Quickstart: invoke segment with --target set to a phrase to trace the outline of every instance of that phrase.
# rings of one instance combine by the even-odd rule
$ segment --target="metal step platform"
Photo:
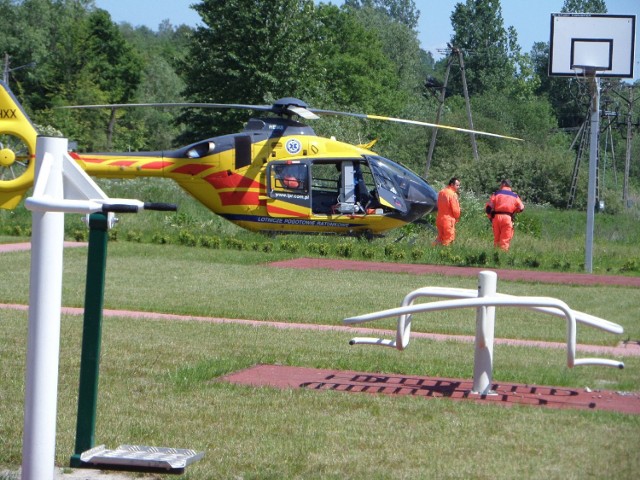
[[[107,449],[104,445],[100,445],[84,452],[79,456],[83,466],[100,469],[182,474],[187,466],[204,457],[204,452],[198,452],[188,449],[179,449],[164,447],[121,445],[114,450]]]

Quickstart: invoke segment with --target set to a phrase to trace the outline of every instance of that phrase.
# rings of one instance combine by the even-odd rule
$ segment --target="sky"
[[[108,11],[115,22],[127,22],[135,26],[143,25],[157,31],[158,25],[167,18],[175,26],[182,24],[196,26],[200,20],[199,16],[190,6],[198,0],[94,0],[98,7]],[[518,40],[523,52],[529,52],[535,42],[548,42],[550,35],[550,23],[551,13],[559,13],[565,0],[501,0],[504,28],[514,27],[518,36]],[[420,14],[418,29],[419,33],[418,37],[424,50],[430,51],[436,60],[443,55],[437,50],[445,48],[453,33],[450,18],[456,4],[465,0],[414,0]],[[636,24],[636,50],[634,70],[635,79],[640,78],[640,56],[637,52],[640,45],[640,0],[605,0],[609,14],[637,15]],[[325,3],[342,4],[340,0],[326,1]]]

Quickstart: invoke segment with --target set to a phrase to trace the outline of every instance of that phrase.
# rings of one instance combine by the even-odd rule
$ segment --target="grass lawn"
[[[219,382],[220,376],[258,363],[456,378],[473,377],[473,344],[414,339],[406,351],[348,345],[349,332],[285,330],[265,327],[117,318],[104,318],[96,442],[112,448],[125,443],[205,450],[205,458],[189,467],[184,479],[312,478],[635,478],[640,467],[640,416],[600,411],[557,410],[522,406],[504,407],[447,400],[248,387]],[[284,254],[114,242],[109,245],[105,307],[182,314],[339,325],[345,317],[398,306],[404,295],[416,288],[433,285],[475,288],[477,279],[366,272],[303,271],[274,268],[264,265]],[[567,368],[565,351],[497,345],[494,351],[494,379],[506,382],[640,392],[640,357],[625,357],[625,370],[596,367]],[[17,469],[21,462],[27,322],[26,312],[0,310],[0,437],[0,469]],[[498,292],[561,298],[574,308],[624,325],[624,338],[640,339],[639,291],[621,287],[583,287],[499,281]],[[82,322],[82,317],[63,315],[57,427],[56,464],[67,465],[74,446]],[[565,321],[515,308],[497,312],[496,337],[565,341]],[[28,303],[29,252],[0,255],[0,271],[9,272],[0,286],[1,303]],[[465,310],[415,317],[413,331],[474,335],[475,315]],[[63,297],[64,306],[83,306],[87,249],[65,250]],[[611,345],[623,338],[578,325],[578,342]],[[393,329],[392,320],[368,325]]]

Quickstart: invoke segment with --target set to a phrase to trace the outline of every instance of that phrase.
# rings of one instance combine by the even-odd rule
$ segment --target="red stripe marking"
[[[141,165],[142,170],[143,169],[150,170],[158,170],[162,169],[166,166],[168,166],[172,165],[172,162],[162,161],[157,161]]]
[[[191,175],[196,175],[208,169],[212,168],[212,165],[194,164],[189,164],[178,167],[170,172],[172,173],[177,173]]]
[[[236,174],[230,174],[226,172],[220,172],[206,176],[203,179],[218,189],[231,188],[244,188],[248,189],[250,188],[257,189],[264,188],[264,185],[250,178]]]
[[[111,163],[110,162],[110,166],[130,166],[136,163],[136,161],[121,160],[119,161],[115,161]]]
[[[255,192],[245,191],[231,191],[227,192],[219,192],[221,203],[224,206],[240,205],[247,206],[256,206],[260,204],[259,197],[259,193]]]
[[[281,214],[289,216],[293,216],[303,218],[305,218],[309,215],[296,211],[279,207],[275,207],[271,206],[269,208],[269,213],[276,214]]]

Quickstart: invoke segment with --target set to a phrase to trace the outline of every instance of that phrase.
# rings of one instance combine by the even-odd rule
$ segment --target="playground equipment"
[[[204,454],[185,449],[121,446],[117,451],[107,451],[102,447],[93,447],[98,378],[100,334],[106,253],[106,231],[115,224],[114,213],[135,212],[142,210],[176,210],[175,205],[151,203],[128,199],[109,199],[99,186],[67,155],[67,138],[38,137],[36,151],[38,156],[36,178],[33,196],[25,200],[25,207],[33,212],[32,225],[29,314],[22,470],[22,480],[53,480],[55,455],[56,414],[59,355],[64,225],[64,213],[76,213],[88,215],[90,229],[89,254],[78,411],[78,430],[75,448],[89,444],[90,452],[77,452],[77,459],[72,458],[72,466],[181,473],[186,465],[202,457]]]
[[[344,319],[345,324],[352,325],[380,319],[398,316],[396,336],[395,340],[365,337],[356,337],[350,340],[350,345],[361,344],[384,346],[404,350],[410,341],[412,314],[462,308],[476,308],[476,325],[473,394],[491,395],[495,314],[495,307],[502,306],[529,308],[539,312],[565,318],[567,327],[567,364],[569,368],[581,365],[595,365],[624,368],[624,363],[616,360],[593,358],[576,359],[576,322],[616,334],[623,334],[623,328],[617,324],[585,313],[572,310],[565,302],[551,297],[538,297],[516,296],[497,293],[497,274],[492,271],[481,271],[479,275],[477,291],[469,289],[438,287],[426,287],[412,291],[404,299],[400,307]],[[453,299],[419,304],[413,302],[420,297],[437,297]]]

